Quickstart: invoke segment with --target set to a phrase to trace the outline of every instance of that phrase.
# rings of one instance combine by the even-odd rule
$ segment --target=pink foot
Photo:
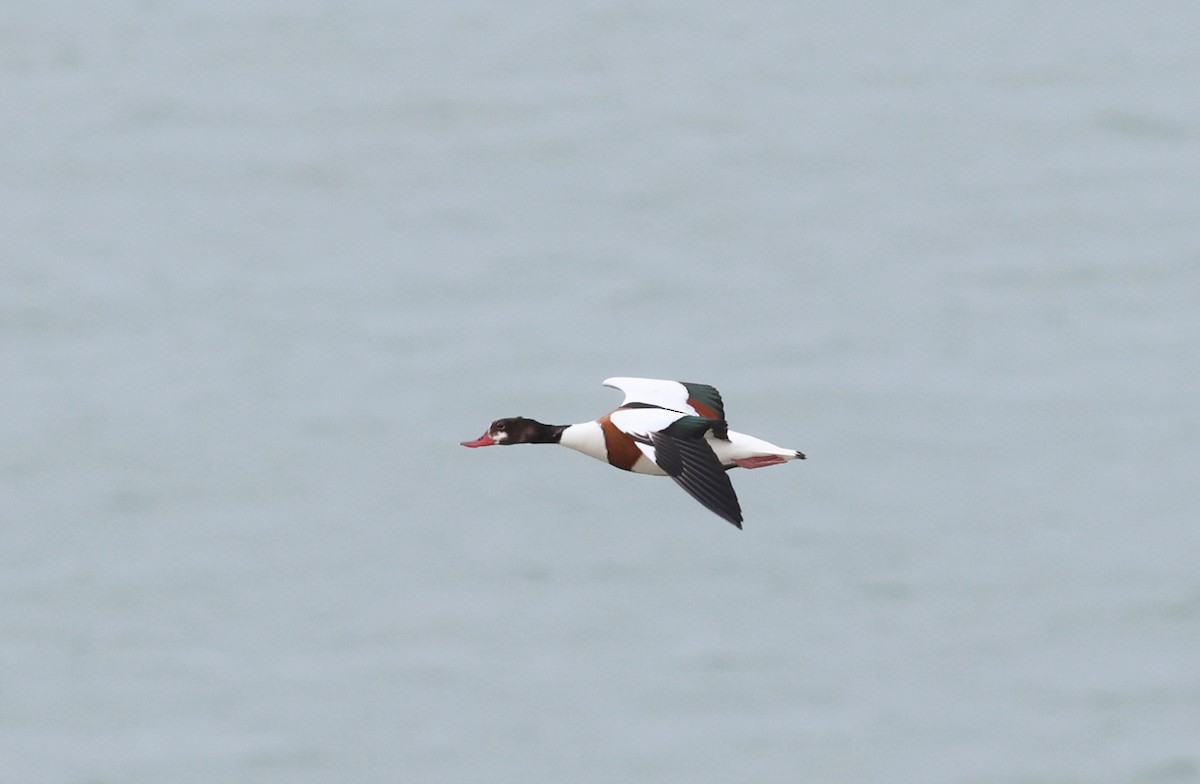
[[[786,462],[785,458],[773,455],[767,455],[733,460],[734,464],[740,467],[751,469],[774,465]]]

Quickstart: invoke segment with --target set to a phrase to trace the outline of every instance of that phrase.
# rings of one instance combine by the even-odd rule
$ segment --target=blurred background
[[[865,3],[487,2],[66,0],[9,7],[0,26],[0,411],[0,752],[6,781],[39,784],[242,782],[762,782],[1039,784],[1200,782],[1200,500],[1200,228],[1200,7],[1188,2]],[[732,474],[747,520],[739,533],[663,479],[631,476],[557,447],[462,450],[494,417],[522,415],[557,424],[589,420],[621,402],[599,382],[617,374],[713,383],[735,428],[808,453],[807,462]]]

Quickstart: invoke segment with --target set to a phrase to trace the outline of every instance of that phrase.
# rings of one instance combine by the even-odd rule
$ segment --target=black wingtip
[[[697,429],[695,437],[680,436],[672,431],[675,426],[650,434],[650,438],[655,448],[655,462],[685,491],[709,510],[740,529],[742,521],[742,511],[734,489],[724,468],[703,436],[709,426],[710,421],[692,417],[683,417],[680,422],[687,421],[685,428],[695,423],[704,425],[703,430]]]
[[[742,516],[740,508],[736,510],[727,510],[715,508],[707,503],[704,505],[715,514],[738,529],[742,531],[744,517]]]

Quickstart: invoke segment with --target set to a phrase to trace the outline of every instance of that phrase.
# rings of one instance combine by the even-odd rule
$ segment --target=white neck
[[[563,431],[560,444],[602,461],[608,461],[607,449],[603,432],[598,422],[589,422],[570,425]]]

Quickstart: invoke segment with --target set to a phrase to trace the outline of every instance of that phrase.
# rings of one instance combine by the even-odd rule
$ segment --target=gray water
[[[135,2],[14,4],[0,26],[0,235],[0,780],[17,783],[372,782],[756,782],[1036,784],[1200,782],[1200,416],[1200,6],[1190,2],[634,3]],[[556,447],[462,450],[496,416],[525,415],[556,423],[590,420],[621,401],[599,381],[617,374],[714,383],[736,428],[809,453],[807,462],[733,474],[748,521],[739,533],[663,479],[632,476]]]

